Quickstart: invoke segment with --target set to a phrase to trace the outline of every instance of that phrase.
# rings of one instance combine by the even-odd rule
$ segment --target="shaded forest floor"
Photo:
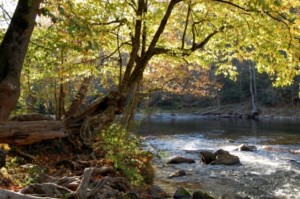
[[[101,158],[94,160],[87,154],[74,151],[70,148],[61,145],[60,140],[52,140],[16,149],[15,147],[8,150],[9,151],[6,158],[6,167],[1,168],[0,177],[0,189],[5,189],[14,191],[18,191],[29,184],[36,183],[40,183],[47,180],[47,178],[55,177],[72,176],[81,175],[85,167],[92,166],[99,166],[106,164],[105,159]],[[7,145],[2,145],[2,148],[10,146]]]
[[[114,167],[114,163],[109,159],[105,157],[106,152],[103,148],[95,150],[91,153],[91,151],[78,151],[63,142],[59,139],[54,139],[52,140],[48,140],[35,144],[20,148],[11,148],[6,144],[0,144],[0,148],[4,149],[9,152],[6,157],[6,166],[1,168],[0,175],[0,190],[2,189],[17,192],[30,185],[38,183],[46,183],[66,178],[78,178],[84,174],[86,168],[98,168],[97,174],[92,177],[90,181],[95,182],[100,180],[107,176],[114,178],[118,178],[118,177],[126,179],[126,182],[130,183],[130,180],[119,170]],[[140,193],[142,198],[147,198],[142,196],[146,194],[146,190],[150,186],[144,186],[141,188],[135,186],[134,189]],[[65,185],[67,188],[75,192],[80,183],[71,183]],[[150,171],[150,175],[154,175],[151,167],[146,171]],[[150,158],[147,162],[151,160]]]

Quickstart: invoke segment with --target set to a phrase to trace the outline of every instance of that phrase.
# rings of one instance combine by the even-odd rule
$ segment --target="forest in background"
[[[294,109],[299,107],[299,76],[295,77],[292,85],[278,87],[273,84],[272,78],[266,73],[260,74],[255,68],[255,63],[251,62],[240,62],[236,60],[232,63],[237,69],[237,74],[234,79],[226,77],[222,74],[216,74],[214,69],[206,69],[190,70],[184,67],[180,67],[174,74],[168,74],[168,69],[161,65],[155,65],[160,69],[157,71],[153,70],[151,74],[146,75],[137,93],[136,111],[150,114],[156,111],[195,112],[200,109],[212,107],[220,107],[228,105],[240,105],[246,107],[251,108],[251,99],[252,95],[260,108],[272,108],[273,110],[286,108],[288,113],[290,108]],[[24,93],[18,104],[14,114],[25,114],[36,113],[52,115],[57,115],[58,90],[55,84],[48,84],[52,80],[46,77],[36,82],[33,80],[32,82],[28,81],[24,86],[25,95]],[[103,95],[107,94],[112,87],[117,87],[117,85],[109,84],[113,82],[113,77],[108,76],[106,82],[101,79],[94,79],[90,86],[92,91],[86,100],[87,104],[93,102],[99,94]],[[70,100],[74,97],[74,87],[81,82],[69,82],[64,84],[64,104],[70,104]],[[253,82],[253,94],[250,86],[252,80]],[[249,74],[252,69],[253,77]],[[26,77],[30,79],[30,74]]]

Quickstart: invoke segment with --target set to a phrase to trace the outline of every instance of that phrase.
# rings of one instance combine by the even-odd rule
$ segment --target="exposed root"
[[[26,187],[19,192],[15,192],[6,190],[0,190],[0,198],[6,199],[10,198],[23,199],[42,199],[71,198],[82,199],[91,198],[89,199],[98,198],[115,198],[125,193],[129,192],[132,188],[130,182],[126,179],[122,177],[111,177],[109,176],[103,177],[99,180],[92,179],[92,175],[106,174],[112,171],[113,167],[103,167],[99,168],[95,167],[89,167],[84,170],[82,177],[77,176],[73,177],[64,177],[58,180],[54,183],[48,183],[32,184]],[[73,188],[77,185],[77,189]]]

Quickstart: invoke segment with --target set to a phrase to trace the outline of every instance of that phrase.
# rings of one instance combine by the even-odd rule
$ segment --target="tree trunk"
[[[129,128],[131,125],[134,119],[134,114],[135,116],[136,109],[140,100],[140,84],[138,84],[135,88],[133,92],[132,91],[132,95],[127,107],[123,114],[123,116],[120,122],[125,128]]]
[[[249,64],[249,73],[250,85],[250,89],[249,87],[251,96],[252,109],[251,114],[252,119],[256,119],[256,118],[258,115],[258,111],[256,105],[256,96],[255,94],[256,88],[253,87],[257,85],[253,83],[255,82],[254,77],[253,71],[254,73],[254,67],[251,62],[247,64]]]
[[[65,105],[64,107],[65,95],[64,86],[62,82],[60,83],[59,92],[58,103],[57,118],[58,120],[62,120],[64,116],[65,112]]]
[[[81,107],[84,99],[87,93],[88,89],[88,87],[92,79],[92,76],[87,76],[89,77],[85,77],[76,95],[74,100],[73,100],[71,105],[69,109],[66,114],[66,117],[68,117],[76,113]]]
[[[14,108],[17,103],[20,93],[20,76],[24,60],[27,50],[30,39],[35,23],[35,19],[37,15],[40,4],[42,0],[19,0],[18,4],[8,29],[4,37],[0,47],[0,121],[8,120],[9,116],[11,112]]]
[[[79,111],[65,119],[67,129],[71,132],[69,134],[70,140],[76,147],[81,148],[83,144],[83,146],[90,147],[95,135],[95,133],[104,129],[113,122],[116,116],[117,115],[122,113],[125,105],[126,96],[123,95],[119,92],[111,92],[103,98],[97,100],[93,103],[86,109],[83,111]],[[79,138],[82,140],[77,140]]]

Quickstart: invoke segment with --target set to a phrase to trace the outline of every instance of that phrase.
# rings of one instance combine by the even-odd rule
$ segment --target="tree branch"
[[[172,12],[175,5],[184,0],[171,0],[166,11],[164,16],[161,21],[157,30],[155,33],[153,38],[147,50],[143,56],[139,59],[139,62],[130,76],[130,77],[127,82],[123,85],[124,88],[129,89],[133,86],[140,81],[143,75],[143,72],[148,63],[148,62],[154,54],[155,48],[159,39],[165,28],[169,18]]]
[[[194,43],[191,49],[193,51],[197,50],[198,49],[203,48],[213,36],[220,32],[224,30],[224,26],[223,26],[218,30],[216,30],[208,35],[202,42],[195,44]]]
[[[197,43],[193,43],[193,46],[189,49],[178,49],[180,48],[174,49],[169,49],[165,48],[157,47],[154,49],[153,54],[157,55],[160,54],[165,54],[175,56],[180,56],[182,57],[190,55],[193,52],[199,49],[202,49],[209,41],[213,36],[220,32],[224,31],[225,27],[223,26],[218,30],[216,30],[211,33],[201,42]]]
[[[125,72],[123,80],[123,82],[126,82],[130,76],[133,66],[137,56],[138,56],[138,52],[140,47],[140,39],[142,28],[142,20],[144,8],[144,0],[138,0],[138,8],[136,12],[136,17],[135,32],[134,36],[132,39],[132,49],[130,55],[130,56]]]
[[[124,18],[120,20],[118,19],[112,21],[104,22],[96,22],[90,24],[92,25],[101,25],[101,26],[105,25],[118,24],[122,24],[126,22],[126,19]]]
[[[172,12],[175,5],[184,0],[171,0],[171,1],[163,18],[161,21],[159,26],[149,46],[146,55],[147,53],[149,57],[150,56],[153,54],[153,51],[160,37],[164,30],[168,20]]]
[[[288,50],[291,46],[292,42],[292,34],[289,26],[288,23],[274,16],[270,13],[265,11],[264,13],[271,18],[276,21],[280,23],[283,23],[286,27],[288,29],[289,35],[289,45]],[[279,15],[281,14],[279,13],[278,13]]]
[[[247,12],[252,11],[249,9],[247,9],[241,6],[229,1],[221,0],[214,0],[212,1],[223,3],[228,4],[239,9]]]
[[[12,18],[8,11],[2,6],[4,5],[0,5],[1,10],[6,14],[9,19],[11,19]]]
[[[277,13],[279,16],[283,18],[284,20],[281,19],[274,16],[270,13],[271,12],[265,11],[255,10],[247,9],[241,6],[231,2],[224,0],[213,0],[213,1],[227,4],[237,8],[246,12],[256,12],[261,13],[266,15],[272,19],[280,23],[283,23],[285,25],[289,32],[289,45],[288,50],[291,46],[292,40],[292,34],[289,26],[287,22],[285,22],[288,21],[281,13]],[[287,21],[283,21],[285,20],[286,20]]]
[[[184,49],[185,40],[186,34],[187,29],[190,15],[191,11],[191,0],[189,0],[188,5],[188,9],[186,19],[186,21],[183,33],[182,39],[182,43],[181,48]]]

